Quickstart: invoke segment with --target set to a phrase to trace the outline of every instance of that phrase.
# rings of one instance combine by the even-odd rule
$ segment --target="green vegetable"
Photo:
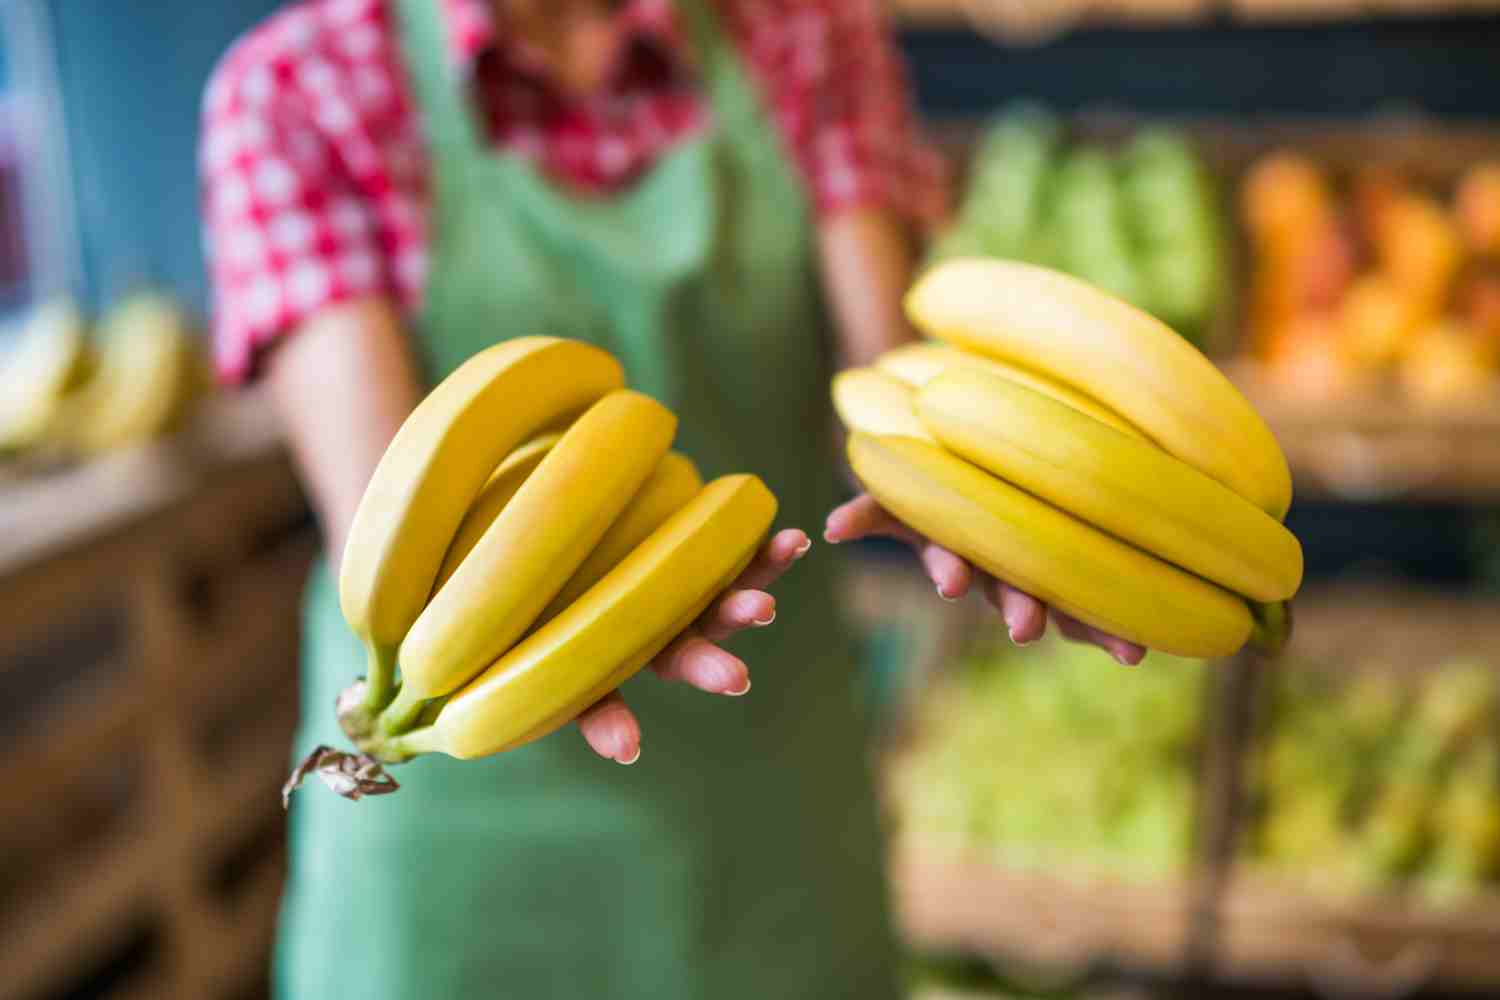
[[[1081,148],[1069,154],[1058,173],[1053,198],[1051,218],[1057,234],[1063,269],[1128,301],[1144,306],[1143,286],[1130,250],[1122,201],[1113,163],[1102,152]]]
[[[1205,167],[1185,138],[1169,130],[1147,130],[1139,134],[1125,154],[1122,193],[1144,288],[1143,306],[1193,340],[1200,341],[1218,306],[1227,282],[1222,224],[1215,187]]]

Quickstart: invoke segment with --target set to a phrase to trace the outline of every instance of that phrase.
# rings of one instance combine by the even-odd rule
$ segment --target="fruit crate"
[[[1193,846],[1180,865],[1159,873],[1123,872],[1094,860],[1069,859],[1062,853],[1050,863],[1010,864],[1002,847],[990,848],[965,835],[894,829],[889,844],[889,872],[895,921],[908,944],[923,954],[976,956],[1006,970],[1045,980],[1099,965],[1160,976],[1201,967],[1208,956],[1202,930],[1208,923],[1215,881],[1208,845],[1222,843],[1221,775],[1230,770],[1230,745],[1211,723],[1228,691],[1223,676],[1205,678],[1191,823]],[[920,646],[907,683],[906,711],[884,730],[880,751],[883,798],[893,810],[898,797],[894,780],[903,757],[922,744],[925,724],[916,708],[925,687],[938,681],[948,666],[992,630],[996,612],[976,595],[954,604],[933,600],[930,585],[916,573],[878,567],[862,583],[864,609],[886,614],[899,608],[910,618],[920,606],[925,642]]]
[[[892,839],[890,867],[895,914],[906,943],[923,953],[979,957],[1002,968],[1029,967],[1056,972],[1101,966],[1253,990],[1293,989],[1331,997],[1393,997],[1500,987],[1500,882],[1439,904],[1406,889],[1334,890],[1250,859],[1243,850],[1253,813],[1248,769],[1258,747],[1264,692],[1278,671],[1307,669],[1303,663],[1370,664],[1417,682],[1457,656],[1492,657],[1500,644],[1500,600],[1422,590],[1335,586],[1310,592],[1297,603],[1297,631],[1285,662],[1272,662],[1248,653],[1215,666],[1202,717],[1202,756],[1197,773],[1197,829],[1190,869],[1179,879],[1123,880],[1062,859],[1046,870],[1022,870],[950,839],[898,835]],[[952,653],[989,613],[978,601],[940,608],[948,636],[932,648]],[[894,762],[918,735],[909,726],[891,734],[886,763]],[[924,669],[929,678],[945,669],[937,658]]]
[[[1420,891],[1416,879],[1359,886],[1269,862],[1249,851],[1255,812],[1249,779],[1258,763],[1270,722],[1266,696],[1279,671],[1321,671],[1340,681],[1354,675],[1416,685],[1431,681],[1440,667],[1468,657],[1488,667],[1500,642],[1500,600],[1370,586],[1334,588],[1299,600],[1297,634],[1289,660],[1252,672],[1243,699],[1231,707],[1238,716],[1225,719],[1226,727],[1244,734],[1225,796],[1228,818],[1222,889],[1215,903],[1214,969],[1226,980],[1299,985],[1329,996],[1397,997],[1432,989],[1500,989],[1500,882],[1471,887],[1460,896],[1436,900]],[[1497,720],[1492,705],[1475,710],[1485,735],[1494,740]],[[1485,788],[1486,797],[1500,800],[1500,785]],[[1325,757],[1318,768],[1332,771],[1334,764]],[[1339,854],[1349,859],[1352,846]]]
[[[282,877],[282,818],[278,794],[296,713],[297,608],[316,538],[289,463],[252,407],[225,400],[189,437],[169,440],[0,488],[0,688],[10,738],[0,756],[0,779],[8,792],[0,829],[0,933],[8,943],[0,964],[0,997],[105,996],[252,997],[263,982]]]
[[[1476,402],[1421,408],[1390,392],[1351,392],[1336,399],[1318,400],[1287,390],[1244,354],[1249,255],[1237,202],[1241,181],[1252,164],[1267,153],[1289,149],[1338,173],[1361,167],[1390,168],[1422,184],[1446,189],[1469,165],[1500,160],[1500,130],[1491,125],[1388,115],[1359,120],[1308,117],[1223,120],[1218,118],[1148,119],[1125,114],[1085,112],[1068,119],[1070,136],[1108,148],[1118,145],[1145,125],[1168,125],[1188,135],[1215,176],[1228,238],[1230,287],[1205,338],[1206,350],[1254,402],[1274,430],[1292,465],[1298,496],[1338,500],[1484,502],[1500,497],[1500,392]],[[983,123],[969,120],[935,123],[931,131],[959,168],[960,184]]]

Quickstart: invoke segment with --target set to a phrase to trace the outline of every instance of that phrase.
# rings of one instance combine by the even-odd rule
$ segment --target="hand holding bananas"
[[[904,347],[881,358],[875,368],[842,373],[834,380],[834,401],[850,434],[850,465],[870,494],[830,516],[831,540],[882,531],[916,543],[943,596],[958,597],[968,585],[966,559],[995,579],[990,595],[1020,643],[1038,637],[1044,627],[1041,605],[1052,606],[1064,635],[1096,642],[1125,662],[1137,659],[1143,646],[1190,658],[1232,654],[1254,635],[1261,645],[1274,648],[1286,637],[1286,602],[1302,582],[1301,546],[1281,522],[1291,501],[1290,477],[1284,457],[1266,425],[1233,386],[1196,348],[1149,315],[1072,277],[1022,263],[961,257],[935,266],[917,282],[905,304],[914,326],[950,345]],[[944,591],[941,575],[959,584]]]
[[[311,770],[349,798],[395,790],[382,766],[433,751],[467,759],[508,750],[543,737],[575,718],[596,751],[628,765],[639,755],[639,728],[615,689],[644,666],[712,693],[739,695],[750,689],[745,664],[714,645],[741,628],[771,624],[775,601],[763,591],[809,547],[802,531],[782,531],[760,548],[778,508],[776,499],[754,475],[727,475],[704,485],[690,460],[669,450],[678,420],[665,406],[626,388],[619,362],[600,349],[575,341],[531,336],[506,342],[477,354],[436,387],[402,424],[365,490],[346,543],[339,583],[342,614],[369,650],[369,674],[344,692],[337,705],[341,726],[362,753],[355,756],[320,747],[293,774],[287,793]]]

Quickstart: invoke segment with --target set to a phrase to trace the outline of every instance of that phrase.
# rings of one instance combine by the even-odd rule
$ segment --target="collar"
[[[503,21],[497,25],[490,0],[441,0],[448,32],[450,56],[465,73],[471,71],[481,55],[491,48],[504,48],[507,56],[523,64],[535,65],[536,59],[527,57],[526,46],[506,36]],[[683,58],[686,48],[671,0],[630,0],[613,16],[623,41],[645,43],[674,58]],[[630,46],[621,44],[622,51]]]

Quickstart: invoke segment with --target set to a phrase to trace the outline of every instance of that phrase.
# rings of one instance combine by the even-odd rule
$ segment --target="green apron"
[[[817,998],[894,996],[896,989],[863,720],[857,711],[852,636],[835,609],[833,553],[824,549],[778,584],[778,623],[732,644],[752,664],[755,690],[742,700],[710,696],[643,674],[623,689],[643,724],[643,756],[632,768],[595,757],[573,726],[520,750],[475,762],[425,757],[399,768],[400,794],[352,804],[313,784],[297,796],[292,812],[290,872],[275,971],[278,996],[300,1000],[481,997]],[[589,339],[619,356],[633,385],[668,403],[681,417],[678,445],[709,475],[756,471],[780,497],[780,523],[815,530],[836,499],[827,428],[825,333],[805,195],[708,0],[680,4],[715,118],[707,134],[675,149],[621,197],[585,200],[554,188],[525,161],[490,150],[450,73],[438,0],[401,0],[407,66],[426,121],[433,164],[431,268],[418,342],[434,379],[496,340],[533,333]],[[340,740],[331,711],[337,692],[364,669],[361,648],[340,617],[333,582],[321,567],[310,585],[305,619],[304,717],[296,752]]]

